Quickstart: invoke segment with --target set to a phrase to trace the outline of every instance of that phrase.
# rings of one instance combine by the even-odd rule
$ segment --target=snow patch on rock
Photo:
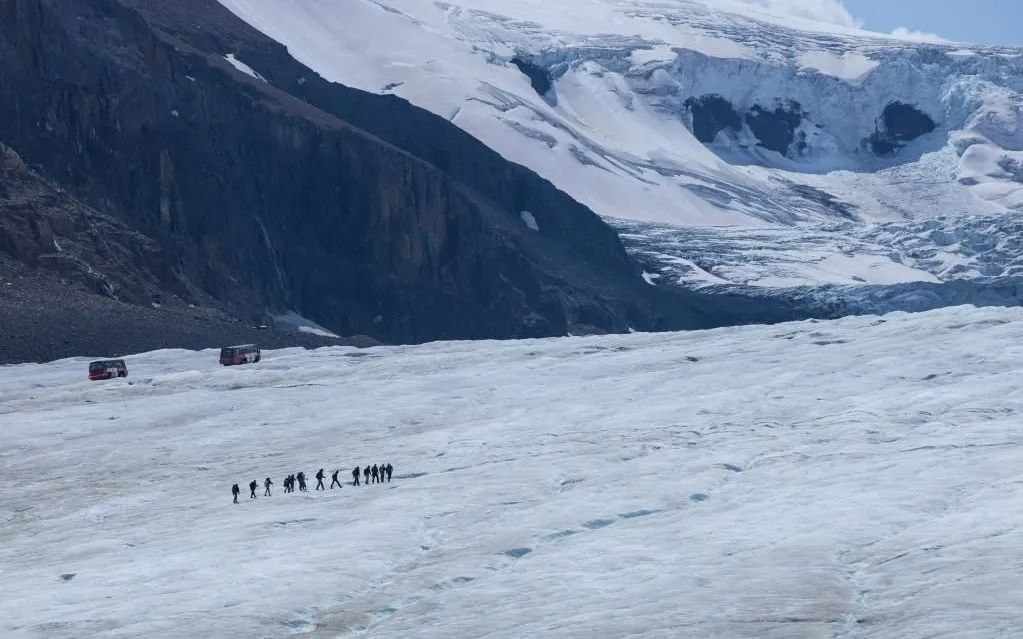
[[[330,338],[340,338],[340,336],[333,332],[304,317],[296,311],[289,311],[273,318],[275,328],[279,330],[288,330]]]
[[[255,79],[266,82],[265,78],[258,73],[251,67],[238,59],[233,52],[224,56],[224,57],[233,67]]]
[[[524,224],[530,229],[534,231],[541,231],[535,217],[531,212],[523,210],[520,214],[520,217]]]

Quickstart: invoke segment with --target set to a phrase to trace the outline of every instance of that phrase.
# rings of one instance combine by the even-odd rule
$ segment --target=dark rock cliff
[[[150,304],[161,301],[167,291],[182,300],[199,301],[198,296],[171,268],[165,252],[150,239],[91,209],[32,172],[12,149],[0,144],[0,252],[27,266],[40,268],[59,275],[70,285],[121,301],[137,304]]]
[[[704,144],[713,143],[718,133],[726,129],[737,131],[741,128],[742,119],[731,103],[720,95],[706,95],[699,98],[688,98],[683,105],[689,110],[692,120],[692,130],[697,139]]]
[[[155,241],[73,198],[67,192],[36,174],[12,149],[0,144],[0,364],[48,360],[77,355],[110,356],[169,347],[206,348],[245,342],[258,342],[268,347],[333,345],[337,344],[372,345],[369,338],[342,339],[326,338],[284,330],[255,328],[217,310],[215,302],[180,276],[170,265],[167,254]]]
[[[758,105],[754,105],[744,119],[757,139],[760,146],[783,155],[798,155],[804,148],[805,142],[801,141],[797,142],[796,131],[805,116],[798,102],[789,101],[783,105],[777,105],[772,109],[764,109]]]
[[[872,134],[868,140],[869,145],[875,154],[880,156],[893,154],[910,141],[934,131],[936,124],[929,116],[913,105],[895,101],[887,105],[878,119],[876,131]]]
[[[509,61],[514,65],[530,80],[531,85],[538,95],[543,97],[548,95],[554,85],[554,81],[549,70],[532,62],[524,57],[516,56]]]

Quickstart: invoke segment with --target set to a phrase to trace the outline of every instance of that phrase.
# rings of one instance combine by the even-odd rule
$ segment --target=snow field
[[[0,511],[0,635],[7,637],[382,637],[1016,637],[1023,631],[1017,604],[1023,600],[1019,423],[1023,310],[961,308],[926,313],[684,333],[309,351],[265,352],[262,364],[227,369],[216,366],[216,352],[161,351],[127,358],[131,378],[107,383],[84,382],[85,359],[0,368],[0,465],[8,482]],[[289,472],[343,469],[390,462],[396,467],[392,484],[283,495],[280,482]],[[249,500],[243,486],[271,475],[275,497]],[[232,506],[229,487],[243,485],[242,504]]]

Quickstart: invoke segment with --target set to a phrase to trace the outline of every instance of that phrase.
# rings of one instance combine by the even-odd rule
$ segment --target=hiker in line
[[[391,478],[393,471],[393,467],[389,462],[386,467],[387,480],[389,484],[391,482]]]
[[[352,471],[352,475],[354,480],[353,482],[353,486],[360,486],[360,469],[357,465]]]
[[[339,482],[338,477],[339,470],[335,470],[332,475],[332,483],[330,487],[333,490],[335,483],[340,489],[342,486],[341,482]]]
[[[257,498],[256,491],[258,484],[256,480],[252,480],[249,485],[250,491],[250,498],[253,499]]]
[[[289,474],[285,480],[285,487],[286,485],[285,491],[290,493],[294,491],[294,486],[295,478],[293,474]]]
[[[324,476],[324,472],[323,468],[318,470],[315,476],[317,480],[316,490],[325,490],[323,480]]]
[[[377,465],[373,465],[371,469],[372,483],[376,484],[379,480],[379,473]]]
[[[264,482],[265,491],[264,496],[272,496],[270,487],[274,484],[268,476]]]
[[[305,476],[304,471],[297,472],[297,478],[299,486],[299,490],[303,492],[307,490]]]
[[[364,469],[364,483],[368,485],[370,482],[370,478],[371,470],[369,466],[367,465]]]
[[[237,504],[238,502],[238,496],[240,492],[240,490],[238,484],[234,484],[231,489],[233,496],[233,503]]]

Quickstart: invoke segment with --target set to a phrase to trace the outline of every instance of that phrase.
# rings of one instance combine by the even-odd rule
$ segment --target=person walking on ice
[[[364,469],[364,483],[368,485],[370,482],[370,478],[371,470],[369,466],[367,465]]]
[[[372,483],[376,484],[379,480],[379,473],[377,465],[373,465],[371,469]]]
[[[322,468],[317,471],[315,476],[317,480],[316,490],[325,490],[323,481],[324,477],[324,469]]]
[[[270,487],[274,484],[268,476],[264,482],[265,491],[263,496],[272,496]]]
[[[256,480],[252,480],[249,485],[250,491],[250,499],[257,499],[256,491],[258,484]]]
[[[386,467],[387,481],[389,483],[391,482],[391,478],[393,471],[393,467],[389,462]]]
[[[338,479],[339,470],[335,470],[332,475],[332,483],[330,487],[332,490],[336,484],[340,489],[342,486],[341,482]]]
[[[303,492],[307,490],[306,483],[305,473],[301,471],[297,473],[297,478],[299,486],[299,490]]]
[[[357,465],[352,471],[353,481],[353,486],[360,486],[360,469]]]
[[[237,483],[232,486],[233,502],[233,503],[237,504],[238,502],[238,496],[240,492],[240,489]]]

